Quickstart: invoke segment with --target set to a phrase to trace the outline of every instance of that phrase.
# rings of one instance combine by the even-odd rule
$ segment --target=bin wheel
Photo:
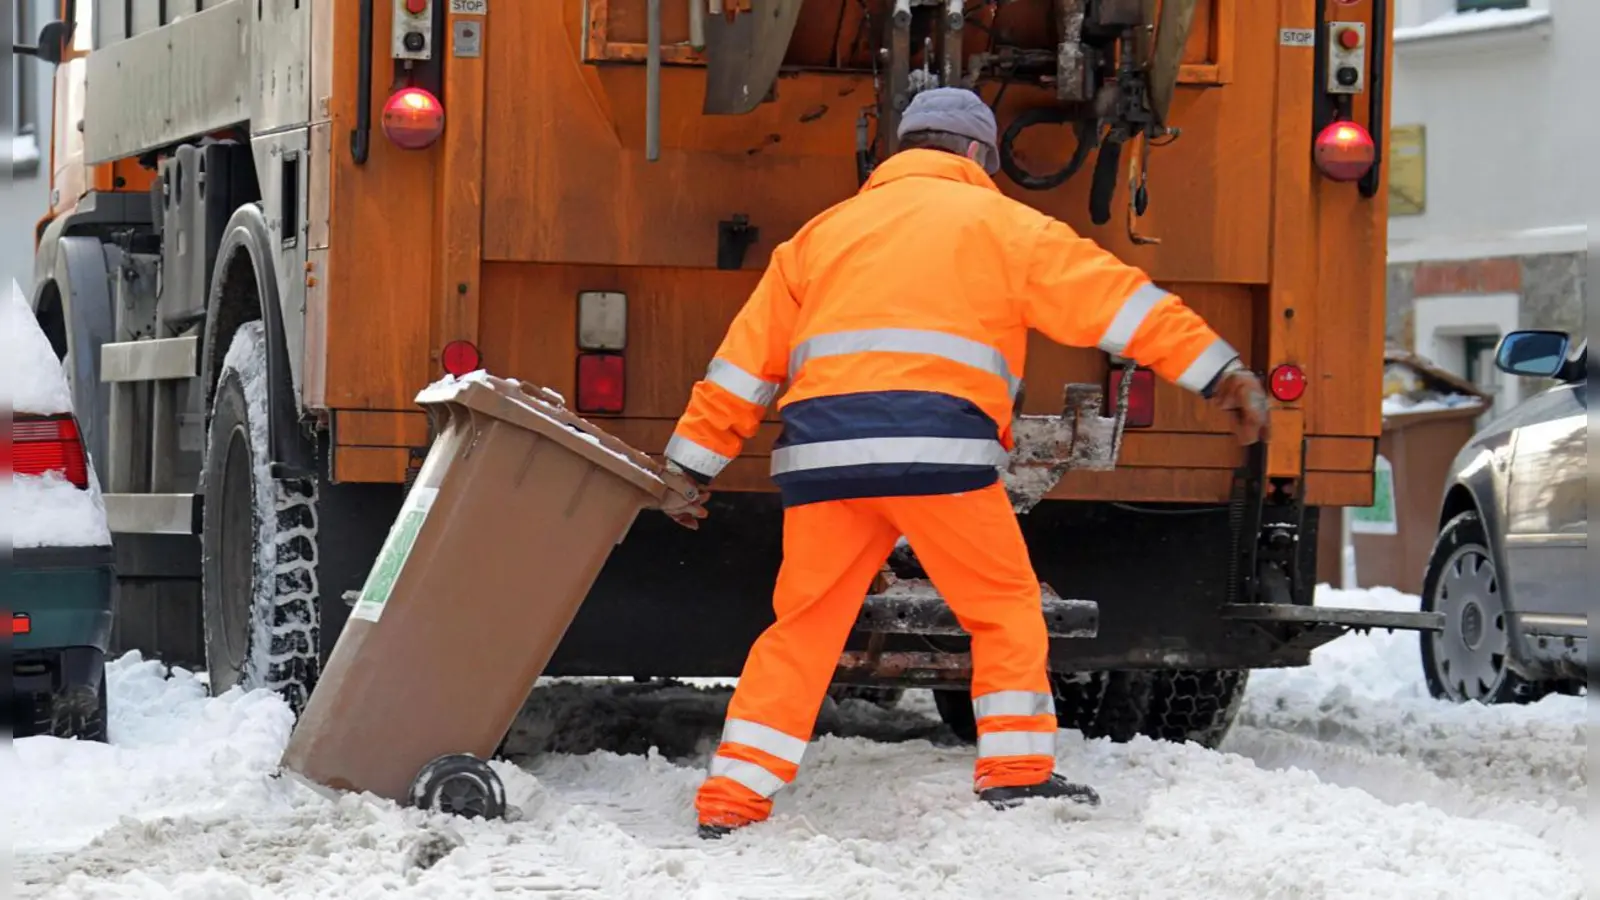
[[[506,796],[503,782],[485,761],[469,754],[448,754],[435,759],[422,768],[413,782],[411,793],[412,804],[418,808],[468,818],[498,819],[504,817],[506,810]]]

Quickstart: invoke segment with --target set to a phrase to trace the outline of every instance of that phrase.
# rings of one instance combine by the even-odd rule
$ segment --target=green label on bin
[[[369,574],[351,614],[351,618],[378,622],[437,495],[438,488],[415,487],[408,496]]]
[[[1380,454],[1375,460],[1373,505],[1350,509],[1351,521],[1350,526],[1352,533],[1386,535],[1398,534],[1398,528],[1394,476],[1392,464]]]

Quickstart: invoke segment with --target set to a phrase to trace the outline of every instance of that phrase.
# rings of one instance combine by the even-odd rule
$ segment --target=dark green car
[[[104,741],[107,733],[105,662],[113,618],[113,552],[79,427],[72,414],[42,416],[18,414],[11,424],[13,543],[10,568],[0,568],[0,607],[8,614],[10,630],[7,664],[12,676],[12,724],[15,738],[41,734]]]

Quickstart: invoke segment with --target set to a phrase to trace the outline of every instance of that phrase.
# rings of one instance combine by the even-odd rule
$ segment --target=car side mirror
[[[1565,369],[1571,338],[1564,332],[1544,330],[1521,330],[1509,333],[1501,341],[1497,349],[1495,363],[1500,370],[1512,375],[1527,377],[1555,378]]]

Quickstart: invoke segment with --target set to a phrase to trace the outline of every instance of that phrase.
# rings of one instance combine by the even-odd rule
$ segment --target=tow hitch
[[[1375,610],[1316,606],[1300,562],[1306,558],[1303,545],[1307,512],[1300,492],[1305,482],[1303,464],[1307,454],[1301,449],[1302,470],[1300,479],[1267,478],[1267,445],[1261,443],[1251,446],[1246,463],[1235,472],[1231,514],[1235,552],[1230,564],[1229,594],[1220,611],[1223,618],[1262,632],[1287,649],[1308,652],[1351,631],[1388,630],[1440,631],[1445,625],[1443,613]]]

